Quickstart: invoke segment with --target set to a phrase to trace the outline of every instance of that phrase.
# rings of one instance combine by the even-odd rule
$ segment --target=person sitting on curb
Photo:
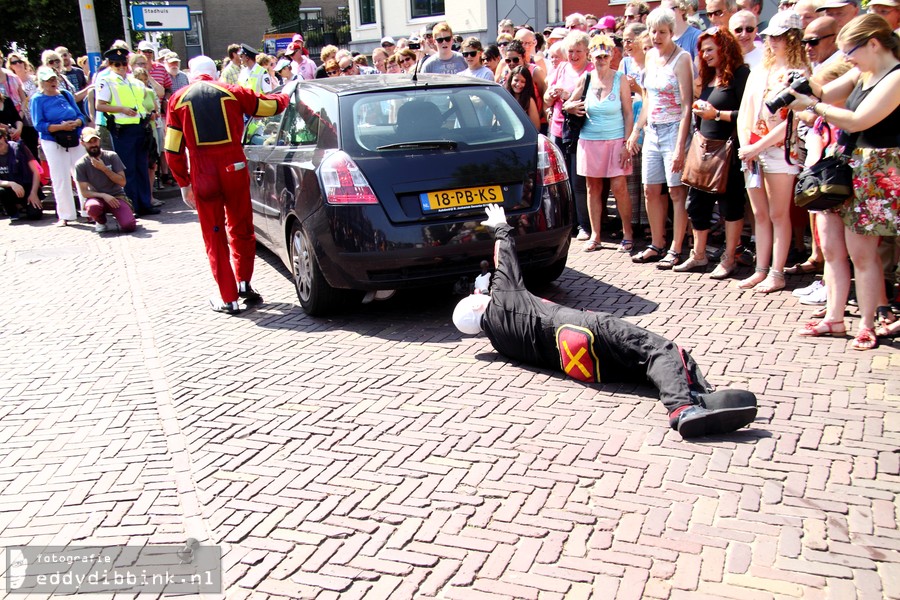
[[[0,125],[0,202],[10,219],[15,221],[20,219],[19,207],[24,204],[26,218],[30,220],[37,220],[42,218],[42,205],[38,195],[40,184],[41,168],[27,147],[20,141],[16,142],[8,140],[9,134],[7,128]]]
[[[670,340],[609,314],[583,311],[561,306],[535,296],[525,289],[510,226],[501,205],[487,205],[487,220],[481,223],[494,231],[496,242],[494,254],[496,264],[489,295],[473,294],[460,301],[453,312],[453,324],[463,333],[473,335],[484,331],[496,351],[511,358],[543,368],[561,369],[569,376],[584,382],[649,381],[659,389],[660,399],[668,412],[670,426],[686,438],[729,433],[752,423],[758,413],[755,394],[742,390],[713,390],[690,355]]]
[[[130,199],[126,195],[124,188],[126,181],[124,164],[115,152],[103,150],[99,133],[95,128],[87,127],[82,130],[81,141],[87,153],[74,166],[75,178],[85,202],[84,208],[88,215],[95,223],[94,232],[101,233],[108,231],[106,213],[111,212],[115,217],[122,232],[130,233],[136,230],[136,222]]]

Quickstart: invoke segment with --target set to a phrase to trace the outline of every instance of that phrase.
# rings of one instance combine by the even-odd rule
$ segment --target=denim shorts
[[[659,184],[666,183],[671,187],[676,187],[682,185],[681,178],[681,173],[675,173],[672,169],[677,141],[680,121],[666,124],[648,124],[644,133],[644,143],[642,151],[642,168],[644,179],[644,184]]]

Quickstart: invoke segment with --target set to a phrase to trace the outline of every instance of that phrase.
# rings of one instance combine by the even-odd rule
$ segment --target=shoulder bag
[[[61,147],[67,149],[74,148],[80,144],[79,136],[81,127],[68,131],[64,130],[56,131],[51,133],[56,143]],[[65,97],[67,101],[75,110],[79,117],[82,117],[82,114],[75,103],[74,98],[66,89],[59,92]]]
[[[822,157],[813,165],[801,171],[796,180],[794,202],[796,206],[812,211],[819,211],[831,209],[842,204],[854,194],[853,181],[853,170],[849,163],[849,157],[855,146],[855,136],[854,141],[842,150],[838,150],[832,156]],[[831,129],[827,127],[829,141],[824,148],[831,144]]]
[[[577,145],[581,129],[586,121],[586,115],[578,116],[564,110],[564,118],[562,128],[562,140],[563,150],[569,154],[574,154],[577,149]],[[591,73],[587,71],[581,101],[585,100],[591,80]]]
[[[721,194],[726,191],[733,158],[734,147],[733,136],[725,140],[716,140],[705,137],[698,129],[694,133],[686,156],[681,178],[682,183],[704,192],[715,194]]]

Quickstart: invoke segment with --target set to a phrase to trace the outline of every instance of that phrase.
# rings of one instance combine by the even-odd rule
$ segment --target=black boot
[[[748,425],[754,421],[757,413],[757,404],[755,395],[749,391],[739,390],[723,390],[695,396],[697,404],[683,406],[676,409],[670,414],[670,425],[685,438],[730,433]]]

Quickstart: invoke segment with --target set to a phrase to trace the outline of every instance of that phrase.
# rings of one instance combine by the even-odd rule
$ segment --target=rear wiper
[[[459,146],[457,142],[449,140],[424,140],[420,141],[401,142],[380,146],[375,149],[379,151],[399,149],[455,149]]]

